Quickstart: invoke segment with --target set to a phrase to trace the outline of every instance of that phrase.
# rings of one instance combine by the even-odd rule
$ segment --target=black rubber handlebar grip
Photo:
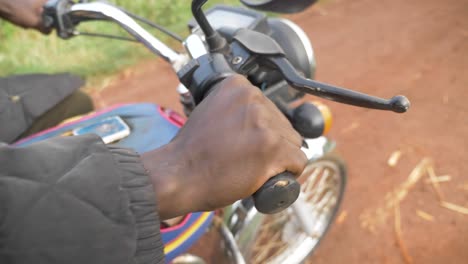
[[[295,202],[299,195],[300,191],[300,185],[297,181],[292,173],[288,172],[284,172],[271,178],[258,190],[254,193],[253,198],[256,209],[260,212],[266,214],[272,214],[277,213],[285,209]]]

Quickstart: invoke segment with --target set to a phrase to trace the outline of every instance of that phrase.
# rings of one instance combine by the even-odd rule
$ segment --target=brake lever
[[[347,89],[319,82],[302,77],[298,73],[289,61],[284,56],[265,56],[265,59],[280,71],[283,77],[291,87],[303,92],[323,98],[341,103],[372,109],[387,110],[399,113],[405,113],[410,107],[410,102],[406,97],[401,95],[395,96],[390,99],[383,99]]]
[[[87,0],[81,0],[76,2],[72,0],[48,0],[43,7],[42,22],[44,28],[50,31],[50,30],[55,29],[58,36],[63,39],[69,39],[76,36],[81,35],[103,37],[129,41],[134,41],[133,39],[105,34],[101,34],[81,32],[75,31],[78,24],[82,22],[94,20],[105,20],[105,18],[93,17],[86,18],[81,16],[79,20],[69,15],[69,13],[75,4],[85,4],[91,2]]]
[[[48,0],[43,7],[42,21],[44,28],[50,30],[55,29],[58,36],[63,39],[68,39],[76,35],[74,33],[75,24],[70,17],[66,16],[66,14],[70,9],[74,2],[70,0]]]
[[[235,44],[237,50],[246,50],[251,57],[256,57],[260,64],[265,64],[280,71],[281,75],[291,87],[300,91],[306,93],[330,100],[346,104],[373,109],[388,110],[400,113],[406,112],[410,106],[410,102],[406,97],[399,95],[387,100],[362,93],[311,80],[300,76],[292,64],[288,60],[282,49],[275,40],[264,34],[246,29],[242,29],[237,31],[233,38],[239,45]],[[246,65],[242,64],[237,66],[238,70]]]

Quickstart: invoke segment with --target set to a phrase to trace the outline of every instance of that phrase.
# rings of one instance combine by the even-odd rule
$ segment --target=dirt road
[[[322,244],[310,259],[309,263],[405,263],[402,252],[405,247],[408,259],[415,263],[468,263],[468,215],[441,207],[426,174],[399,200],[402,234],[398,240],[395,231],[394,204],[388,194],[395,190],[405,191],[402,185],[419,162],[426,157],[431,158],[436,176],[450,175],[450,181],[439,184],[445,200],[468,208],[468,87],[468,0],[384,0],[380,1],[364,0],[347,1],[341,0],[330,0],[291,18],[306,30],[313,43],[318,63],[317,79],[383,97],[404,94],[413,102],[410,112],[403,115],[362,109],[330,103],[335,119],[332,135],[338,142],[338,149],[349,164],[349,180],[340,222],[335,224]],[[169,68],[158,62],[147,62],[122,74],[109,86],[94,95],[99,106],[132,101],[151,101],[180,110],[175,89],[176,78]],[[395,150],[402,153],[395,167],[387,166],[387,160]]]

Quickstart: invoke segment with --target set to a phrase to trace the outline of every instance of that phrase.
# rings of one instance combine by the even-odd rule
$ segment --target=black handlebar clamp
[[[44,10],[42,16],[44,28],[49,29],[55,29],[59,37],[63,39],[68,39],[74,36],[74,32],[75,24],[67,14],[74,2],[70,0],[49,0],[44,6]]]
[[[213,53],[211,54],[206,54],[187,64],[178,72],[178,76],[182,84],[184,84],[191,92],[195,102],[198,105],[209,93],[212,88],[218,83],[230,76],[234,75],[235,73],[231,68],[224,55],[217,53]]]

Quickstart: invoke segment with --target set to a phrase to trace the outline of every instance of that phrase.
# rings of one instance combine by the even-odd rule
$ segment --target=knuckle
[[[243,75],[237,74],[233,74],[235,75],[229,76],[226,80],[226,81],[229,85],[236,86],[248,84],[249,82]]]
[[[300,176],[304,171],[309,161],[305,154],[303,152],[302,154],[302,158],[303,156],[301,163],[299,165],[300,170],[299,171],[297,176]]]
[[[247,104],[247,117],[253,127],[259,129],[267,129],[269,126],[269,124],[267,116],[265,114],[265,110],[263,106],[257,103]]]
[[[301,150],[300,149],[301,165],[301,169],[304,170],[307,165],[309,161],[309,160],[306,154]]]
[[[272,150],[270,149],[275,149],[279,146],[280,142],[280,137],[275,133],[267,129],[265,129],[260,133],[261,137],[261,142],[264,147],[270,151]]]
[[[292,151],[286,156],[289,157],[290,163],[290,171],[296,175],[296,177],[299,177],[303,172],[306,166],[307,166],[308,160],[307,156],[299,149],[294,149],[296,150]]]
[[[259,88],[255,87],[252,89],[250,97],[252,100],[253,101],[262,104],[263,107],[265,107],[266,98],[263,94]]]
[[[298,131],[296,131],[291,125],[291,131],[293,142],[297,143],[298,145],[302,145],[303,141],[303,139],[302,135],[300,135]]]
[[[260,102],[261,102],[263,95],[259,89],[249,84],[250,85],[244,85],[238,86],[238,94],[240,99],[244,100],[249,103]]]

